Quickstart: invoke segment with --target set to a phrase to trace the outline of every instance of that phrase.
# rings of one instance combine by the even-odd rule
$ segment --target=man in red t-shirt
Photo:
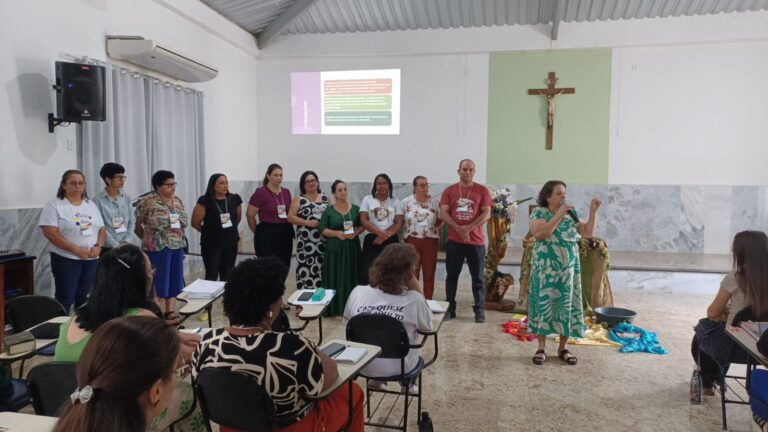
[[[465,159],[460,162],[458,172],[460,181],[450,186],[443,191],[440,202],[441,216],[448,228],[448,239],[446,247],[446,296],[450,306],[444,319],[453,319],[456,315],[456,304],[455,300],[459,276],[466,259],[472,280],[472,289],[474,300],[475,321],[479,323],[485,322],[484,305],[485,290],[482,274],[483,263],[485,254],[484,235],[484,224],[491,218],[492,197],[486,186],[473,182],[475,167],[473,160]]]

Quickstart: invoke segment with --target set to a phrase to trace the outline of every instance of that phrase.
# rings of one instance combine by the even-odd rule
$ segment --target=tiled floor
[[[440,350],[437,362],[424,372],[424,409],[430,413],[437,431],[721,431],[720,403],[718,397],[706,397],[700,406],[688,403],[688,386],[693,364],[689,349],[693,326],[702,315],[717,289],[721,275],[711,274],[623,271],[611,270],[610,276],[617,305],[637,310],[636,324],[657,333],[662,345],[671,352],[666,355],[637,353],[623,354],[613,347],[574,346],[570,348],[579,358],[579,365],[571,367],[558,360],[552,343],[545,366],[533,366],[531,360],[535,347],[534,342],[520,342],[500,330],[509,317],[506,313],[488,311],[486,324],[474,324],[470,308],[471,295],[468,283],[460,284],[458,319],[444,323],[440,333]],[[728,408],[730,431],[757,431],[747,406],[732,406]],[[344,338],[339,319],[325,319],[324,324],[324,339]],[[214,308],[214,325],[224,325],[225,319],[219,301]],[[317,341],[317,325],[313,322],[304,333],[309,339]],[[438,283],[436,299],[443,298],[443,283]],[[200,325],[192,318],[187,325]],[[417,430],[414,420],[408,430]],[[396,408],[391,415],[396,416],[400,413]],[[286,295],[295,289],[291,284]],[[423,354],[431,355],[431,347]]]

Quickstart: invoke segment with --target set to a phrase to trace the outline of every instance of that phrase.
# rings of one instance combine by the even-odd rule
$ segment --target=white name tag
[[[428,225],[428,213],[425,211],[417,211],[416,216],[416,225],[419,227],[427,227]]]
[[[229,213],[221,213],[220,216],[222,227],[223,228],[228,228],[233,226],[231,219],[231,217]]]
[[[115,231],[117,233],[122,233],[127,232],[127,228],[125,224],[124,219],[122,216],[112,217],[112,227]]]
[[[86,215],[83,216],[77,215],[74,220],[80,229],[81,236],[93,236],[93,231],[91,223],[91,219],[90,216]]]
[[[344,234],[354,234],[354,229],[353,222],[351,221],[344,221],[343,224],[344,230]]]
[[[179,214],[171,212],[170,215],[170,227],[176,229],[180,229],[181,227]]]
[[[279,218],[282,219],[287,219],[286,206],[284,205],[277,205],[277,213]]]

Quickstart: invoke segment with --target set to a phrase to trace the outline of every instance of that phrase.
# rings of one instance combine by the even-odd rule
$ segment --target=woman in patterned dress
[[[296,271],[296,279],[297,289],[315,289],[321,287],[323,257],[325,253],[325,241],[321,233],[317,228],[321,217],[328,204],[328,197],[320,189],[318,175],[313,171],[306,171],[301,175],[299,183],[300,195],[293,198],[288,214],[288,222],[297,226],[296,233],[297,240],[296,253],[297,266]]]
[[[277,432],[339,431],[343,428],[349,416],[350,390],[344,385],[314,404],[306,397],[315,397],[333,385],[338,376],[338,369],[335,361],[322,352],[301,335],[273,331],[272,325],[282,309],[282,297],[285,291],[284,281],[289,270],[278,257],[268,256],[245,260],[237,265],[230,275],[224,289],[223,307],[230,326],[214,329],[204,335],[194,354],[192,373],[195,380],[202,370],[208,368],[224,368],[249,376],[266,390],[274,403],[276,417],[290,424],[279,421]],[[352,383],[352,419],[347,431],[360,432],[364,431],[363,404],[364,397],[359,385]],[[225,425],[220,425],[220,432],[236,431]]]
[[[588,238],[593,235],[596,219],[596,212],[602,203],[597,197],[591,200],[589,217],[586,223],[578,219],[574,207],[566,203],[566,185],[563,181],[551,180],[544,184],[537,199],[539,206],[530,215],[530,229],[536,240],[534,244],[530,285],[529,308],[529,332],[537,335],[538,349],[533,358],[533,364],[542,365],[546,359],[545,347],[547,334],[560,334],[558,357],[569,365],[575,365],[578,359],[565,348],[569,337],[583,337],[584,328],[578,240],[583,236]]]

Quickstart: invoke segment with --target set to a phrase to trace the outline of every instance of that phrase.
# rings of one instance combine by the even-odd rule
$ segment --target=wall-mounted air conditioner
[[[192,59],[154,41],[137,36],[107,36],[107,53],[112,58],[126,61],[186,82],[202,82],[210,80],[217,76],[218,70],[213,67]]]

